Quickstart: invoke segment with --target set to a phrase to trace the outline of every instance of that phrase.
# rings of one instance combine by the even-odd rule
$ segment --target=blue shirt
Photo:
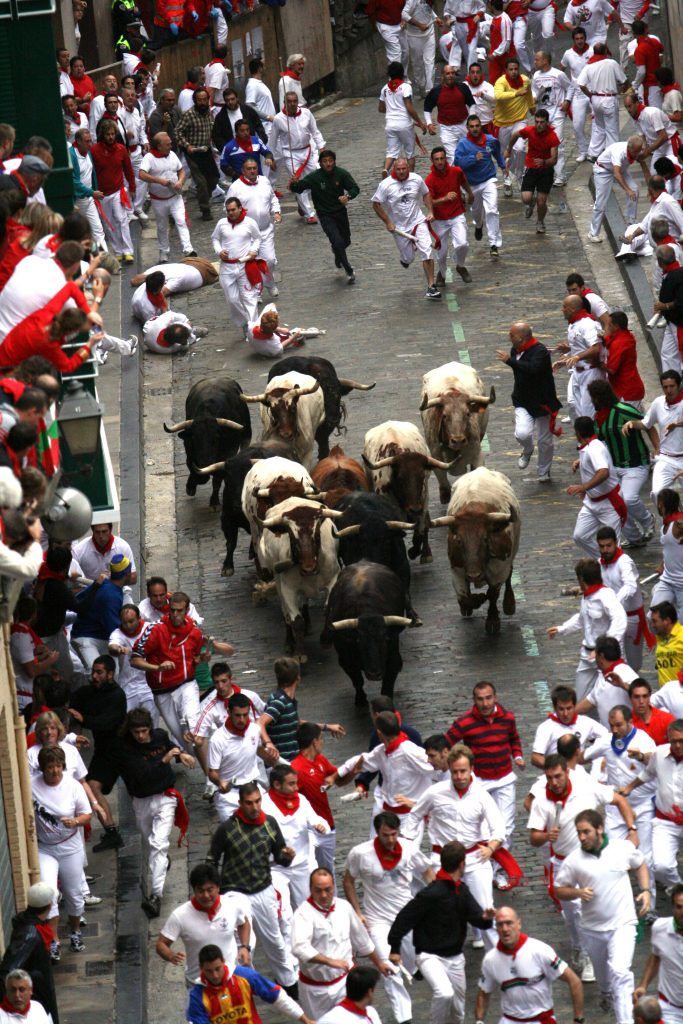
[[[252,1023],[260,1020],[253,999],[254,994],[269,1004],[276,1004],[281,992],[281,987],[250,968],[237,966],[230,978],[228,984],[219,995],[220,1013],[216,1014],[212,1012],[211,1001],[203,984],[197,982],[190,991],[187,1013],[188,1024],[225,1024],[234,1019]]]
[[[78,616],[72,628],[73,638],[87,637],[103,640],[108,640],[112,632],[120,626],[120,612],[123,602],[123,590],[107,578],[100,586],[92,584],[75,597],[79,605]]]
[[[257,160],[258,172],[261,176],[263,172],[260,157],[271,156],[271,150],[255,135],[250,138],[252,150],[248,151],[241,148],[235,138],[228,142],[223,149],[220,160],[220,166],[224,173],[231,173],[235,179],[241,174],[243,163],[249,158]]]
[[[502,156],[499,141],[487,133],[485,146],[479,146],[466,137],[459,141],[456,148],[453,163],[462,169],[470,185],[478,185],[497,176],[496,163],[505,171],[505,162]],[[477,159],[477,154],[484,154],[483,159]]]

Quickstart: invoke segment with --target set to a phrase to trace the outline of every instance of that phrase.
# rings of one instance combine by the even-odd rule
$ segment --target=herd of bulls
[[[338,377],[332,362],[319,357],[291,356],[273,364],[264,393],[249,396],[230,378],[199,380],[188,393],[184,421],[163,429],[184,441],[188,470],[187,495],[195,495],[197,486],[212,479],[211,507],[217,508],[223,483],[221,523],[227,548],[221,575],[233,576],[235,551],[240,528],[248,532],[259,581],[257,591],[276,589],[287,628],[287,650],[305,662],[304,639],[309,623],[307,602],[323,593],[326,611],[321,641],[334,645],[340,665],[353,682],[358,705],[365,702],[364,679],[381,681],[382,693],[391,695],[402,664],[398,639],[404,627],[423,625],[411,600],[409,558],[431,563],[430,527],[448,527],[448,554],[461,613],[466,617],[487,601],[486,633],[499,633],[498,596],[504,586],[503,610],[512,615],[516,608],[510,579],[520,536],[520,508],[507,476],[484,468],[481,449],[495,392],[486,396],[480,376],[468,366],[453,361],[424,375],[420,407],[424,435],[411,422],[387,421],[366,432],[361,464],[328,442],[333,431],[342,432],[346,411],[342,399],[353,390],[369,391],[376,386]],[[438,478],[441,503],[449,505],[445,516],[432,521],[428,505],[428,478],[432,470]],[[258,402],[263,434],[253,445],[249,404]],[[405,533],[412,532],[412,542],[406,554]],[[447,475],[456,477],[451,489]]]

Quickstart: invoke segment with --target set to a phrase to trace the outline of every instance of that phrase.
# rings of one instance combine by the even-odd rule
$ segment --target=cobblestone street
[[[528,318],[538,338],[551,348],[566,336],[561,308],[566,273],[580,270],[612,306],[631,309],[607,244],[587,255],[583,246],[590,200],[587,183],[590,165],[574,165],[573,138],[568,138],[569,212],[561,215],[554,192],[545,236],[536,236],[534,221],[524,221],[517,189],[513,200],[501,198],[503,245],[499,262],[490,262],[487,241],[476,243],[470,228],[471,285],[449,282],[441,303],[424,301],[424,280],[418,263],[403,271],[392,239],[375,216],[370,203],[383,162],[383,124],[374,100],[349,100],[320,112],[319,125],[327,142],[360,185],[361,194],[350,206],[353,241],[350,257],[358,280],[349,288],[342,272],[335,270],[327,241],[319,228],[305,225],[287,193],[275,242],[281,265],[278,307],[286,323],[323,328],[328,332],[301,351],[331,358],[340,375],[378,384],[372,393],[353,392],[347,400],[346,433],[337,439],[347,454],[359,459],[366,430],[389,418],[419,423],[420,384],[423,373],[453,359],[474,366],[498,397],[490,415],[485,464],[509,475],[523,508],[521,547],[515,568],[516,616],[503,619],[499,637],[485,636],[483,610],[461,619],[451,584],[444,529],[432,533],[433,565],[412,564],[414,601],[425,626],[402,633],[403,670],[396,684],[396,701],[406,720],[425,735],[443,729],[470,706],[471,685],[484,678],[495,682],[501,703],[516,713],[528,761],[535,727],[549,709],[549,686],[572,679],[579,646],[576,636],[548,642],[544,628],[573,614],[577,602],[559,595],[561,587],[574,582],[573,565],[579,554],[570,539],[578,503],[565,495],[576,447],[569,427],[557,445],[552,485],[535,483],[535,460],[525,472],[518,470],[510,396],[513,375],[495,359],[495,348],[506,347],[510,322]],[[165,574],[171,586],[186,589],[203,614],[209,632],[236,645],[232,666],[236,680],[266,696],[272,687],[272,660],[283,652],[284,628],[276,598],[256,607],[250,597],[255,578],[245,533],[240,534],[232,579],[219,576],[225,550],[218,514],[209,509],[209,487],[200,488],[195,499],[185,496],[186,470],[182,442],[163,433],[162,423],[183,420],[185,395],[192,384],[205,377],[232,376],[250,393],[263,391],[270,363],[249,354],[229,319],[219,285],[174,300],[174,307],[211,331],[186,357],[144,356],[144,403],[147,525],[144,575]],[[337,744],[328,739],[326,754],[338,762],[367,745],[368,714],[354,709],[351,683],[338,667],[334,652],[318,645],[323,608],[313,608],[307,663],[298,698],[302,717],[344,723],[349,735]],[[554,943],[563,955],[570,954],[566,934],[543,889],[540,858],[527,846],[521,801],[536,772],[528,768],[520,777],[516,849],[530,882],[511,896],[531,934]],[[149,1022],[181,1021],[184,995],[181,970],[162,963],[150,952]],[[216,818],[202,801],[200,775],[185,775],[192,817],[189,865],[203,859]],[[338,824],[338,875],[349,847],[367,837],[371,803],[342,804],[332,797]],[[159,924],[187,894],[185,853],[176,850]],[[188,199],[193,242],[200,255],[211,255],[210,225],[201,224],[192,198]],[[644,342],[639,356],[649,398],[658,392],[654,366]],[[429,989],[423,982],[414,987],[414,1021],[426,1021]],[[470,1020],[480,953],[468,949],[468,1016]],[[157,262],[156,241],[152,227],[144,232],[143,266]],[[658,562],[658,545],[636,553],[644,577]],[[594,986],[587,987],[587,1020],[600,1015]],[[443,514],[434,480],[430,487],[431,516]],[[562,1020],[571,1016],[563,984],[557,994]],[[383,993],[377,1002],[386,1022],[391,1018]],[[260,431],[257,407],[251,407],[254,438]],[[558,375],[558,394],[564,398],[566,375]],[[419,157],[417,171],[427,173],[429,158]],[[652,659],[648,655],[643,674],[653,676]]]

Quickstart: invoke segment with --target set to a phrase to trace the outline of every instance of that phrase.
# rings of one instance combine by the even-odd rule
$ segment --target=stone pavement
[[[515,709],[527,757],[535,726],[549,708],[548,688],[560,681],[572,682],[578,646],[576,637],[548,642],[544,628],[573,614],[575,601],[560,596],[560,588],[572,582],[577,552],[570,539],[578,505],[564,494],[576,448],[568,430],[558,445],[551,486],[543,487],[517,469],[508,369],[495,360],[495,348],[506,347],[510,322],[527,317],[539,338],[552,347],[566,335],[560,310],[566,273],[578,269],[612,305],[631,311],[618,269],[604,247],[585,252],[583,241],[589,217],[588,166],[577,166],[569,130],[569,214],[560,214],[554,194],[545,237],[536,236],[533,221],[524,221],[518,197],[501,201],[504,243],[500,262],[490,262],[487,243],[471,241],[469,264],[474,280],[470,286],[450,281],[441,303],[424,301],[424,282],[419,266],[401,269],[393,241],[372,212],[370,201],[382,167],[383,131],[374,100],[345,100],[322,112],[318,120],[325,138],[358,181],[362,193],[350,206],[357,285],[350,289],[334,267],[324,234],[300,221],[290,198],[285,198],[276,243],[280,261],[278,308],[287,323],[323,327],[328,335],[310,342],[305,350],[331,358],[340,374],[378,383],[373,393],[349,395],[345,435],[338,439],[347,453],[359,458],[366,429],[391,417],[419,422],[420,380],[425,371],[453,359],[472,364],[498,395],[489,423],[486,465],[509,474],[523,507],[522,541],[515,569],[517,615],[504,621],[499,637],[485,637],[482,611],[462,620],[452,591],[443,530],[433,532],[434,564],[413,566],[413,599],[426,625],[402,634],[403,671],[397,682],[396,700],[407,721],[428,735],[468,708],[472,684],[483,677],[495,681],[502,705]],[[235,644],[233,667],[236,680],[267,694],[272,684],[271,661],[283,651],[284,629],[276,602],[255,607],[250,597],[255,575],[247,559],[247,535],[240,534],[234,578],[220,578],[224,549],[218,516],[208,508],[208,488],[186,498],[183,444],[162,432],[162,423],[184,419],[184,397],[194,381],[219,374],[236,378],[247,393],[263,390],[270,363],[249,354],[230,320],[218,285],[175,300],[174,305],[211,332],[187,357],[144,356],[143,385],[146,544],[141,560],[147,576],[160,572],[191,595],[205,616],[208,631]],[[150,928],[148,1019],[151,1024],[182,1019],[184,992],[180,969],[162,963],[151,950],[160,926],[175,905],[187,897],[187,868],[203,858],[216,819],[200,799],[202,784],[196,771],[180,781],[189,797],[192,822],[189,852],[175,850],[160,921]],[[328,757],[340,760],[365,747],[369,730],[367,715],[354,709],[350,684],[339,668],[333,651],[321,649],[317,641],[323,609],[314,607],[306,668],[299,696],[302,717],[345,723],[347,738],[327,745]],[[540,859],[525,844],[525,817],[519,808],[517,850],[530,882],[511,896],[531,932],[569,953],[565,932],[542,887]],[[367,837],[370,809],[366,804],[342,805],[333,797],[339,832],[338,870],[348,848]],[[199,222],[193,199],[189,199],[193,241],[200,254],[210,255],[210,226]],[[422,983],[414,987],[416,1021],[427,1020],[428,989]],[[144,230],[143,265],[157,262],[156,240],[152,227]],[[481,954],[468,951],[469,1013]],[[657,392],[654,368],[644,345],[641,357],[649,395]],[[654,547],[637,555],[644,576],[658,560]],[[587,988],[587,1017],[600,1015],[594,986]],[[569,1011],[563,985],[557,999],[563,1020]],[[433,483],[430,506],[433,517],[442,512]],[[520,780],[520,800],[535,772],[527,770]],[[429,162],[422,156],[416,170],[426,174]],[[258,437],[258,415],[252,408],[254,436]],[[567,379],[560,374],[557,387],[562,396]],[[390,1019],[383,993],[377,1004]],[[652,674],[652,660],[646,660],[645,674]]]

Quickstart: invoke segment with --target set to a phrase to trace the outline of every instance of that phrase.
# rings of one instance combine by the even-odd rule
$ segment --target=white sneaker
[[[544,474],[540,474],[537,479],[537,483],[546,483],[551,482],[551,476],[549,472]]]
[[[137,211],[136,210],[136,215],[139,222],[143,224],[147,224],[150,219],[148,215],[142,209]]]
[[[598,235],[596,235],[589,231],[587,237],[589,241],[595,244],[603,244],[603,238]]]
[[[525,469],[529,465],[533,452],[523,453],[519,456],[517,464],[520,469]]]
[[[103,901],[103,899],[90,893],[84,896],[84,903],[86,907],[88,907],[100,905]]]
[[[473,939],[470,946],[474,949],[484,949],[484,941],[481,939]]]
[[[588,957],[586,956],[585,962],[581,972],[581,981],[584,983],[591,983],[595,982],[595,975],[592,963]]]
[[[577,163],[581,163],[586,161],[587,159],[587,154],[579,154],[575,159],[576,164]]]
[[[274,298],[279,296],[279,290],[277,286],[273,285],[270,289],[270,295]]]

